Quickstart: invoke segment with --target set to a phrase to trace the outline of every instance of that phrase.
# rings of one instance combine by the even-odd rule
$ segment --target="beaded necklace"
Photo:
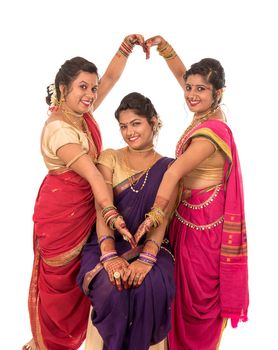
[[[137,172],[140,173],[142,172],[142,177],[144,174],[144,179],[139,189],[134,188],[134,187],[138,182],[141,177],[141,176],[136,180],[133,179],[136,174],[129,174],[128,179],[130,185],[130,189],[135,193],[137,193],[141,191],[144,187],[147,181],[149,174],[149,172],[151,168],[155,162],[157,154],[153,148],[153,145],[152,147],[144,150],[141,150],[141,152],[146,152],[152,150],[154,151],[153,154],[154,155],[153,159],[150,164],[146,169]],[[131,171],[135,171],[130,167],[129,163],[128,158],[128,151],[130,151],[128,147],[126,147],[124,151],[124,159],[127,169]],[[134,151],[133,148],[132,151]]]

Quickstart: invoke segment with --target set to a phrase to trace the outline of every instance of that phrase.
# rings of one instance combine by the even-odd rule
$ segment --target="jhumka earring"
[[[61,107],[62,103],[65,102],[65,97],[64,99],[63,95],[61,95],[59,100],[58,103],[58,107]]]

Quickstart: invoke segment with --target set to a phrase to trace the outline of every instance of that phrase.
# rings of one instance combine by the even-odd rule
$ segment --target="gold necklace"
[[[176,155],[177,157],[180,153],[180,152],[184,145],[184,142],[190,132],[195,128],[204,122],[208,120],[210,115],[214,113],[215,111],[219,109],[219,105],[215,108],[210,110],[202,116],[200,117],[196,117],[196,115],[194,115],[193,119],[189,126],[186,129],[180,138],[177,145],[176,151]]]
[[[137,193],[141,191],[144,188],[148,178],[149,174],[149,172],[151,168],[155,162],[156,156],[157,155],[155,151],[154,152],[154,157],[151,163],[150,162],[150,166],[143,170],[138,171],[137,175],[138,174],[142,173],[142,174],[137,180],[133,180],[134,176],[136,176],[136,174],[129,174],[128,179],[130,185],[130,189],[135,193]],[[135,170],[131,168],[129,164],[128,157],[128,153],[129,147],[126,147],[124,151],[124,160],[126,164],[127,169],[133,171]],[[138,183],[139,179],[144,175],[144,179],[139,189],[134,188],[134,186]],[[149,149],[150,150],[154,149],[153,148],[153,147]]]
[[[76,117],[79,119],[74,120],[70,115],[70,113],[64,110],[62,110],[63,115],[64,115],[67,120],[68,121],[75,127],[79,130],[83,132],[85,132],[84,119],[82,114],[82,117]]]
[[[75,117],[81,118],[82,116],[83,118],[83,113],[76,113],[68,111],[63,108],[61,109],[63,113],[66,113]]]
[[[154,149],[154,145],[151,146],[147,148],[143,149],[136,150],[138,149],[133,149],[132,147],[128,146],[127,147],[130,152],[138,153],[142,153],[150,151]]]
[[[87,139],[89,143],[89,149],[90,155],[93,160],[94,164],[96,162],[97,158],[97,149],[94,142],[90,131],[85,120],[84,121],[83,113],[81,118],[81,116],[78,116],[79,120],[78,121],[74,121],[69,115],[70,114],[74,115],[64,110],[62,110],[63,114],[66,118],[73,126],[84,134]]]

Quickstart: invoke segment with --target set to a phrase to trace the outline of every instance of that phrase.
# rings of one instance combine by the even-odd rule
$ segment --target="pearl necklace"
[[[144,187],[147,181],[149,173],[150,168],[148,168],[145,174],[145,176],[142,184],[139,189],[136,189],[132,186],[135,184],[131,181],[133,180],[130,180],[132,178],[129,178],[130,186],[130,189],[135,193],[139,193]]]
[[[143,172],[144,176],[144,180],[143,180],[142,184],[139,189],[134,188],[134,185],[136,185],[141,177],[137,180],[133,181],[133,177],[137,174],[131,175],[129,175],[128,180],[129,180],[130,188],[134,193],[138,193],[144,188],[148,178],[149,174],[149,172],[151,168],[155,162],[156,157],[156,153],[154,150],[154,157],[149,167],[143,170],[138,172],[138,173]],[[126,147],[125,151],[124,149],[125,161],[126,165],[129,170],[132,170],[129,164],[127,155],[128,149],[130,152],[130,148],[128,147]],[[145,152],[153,149],[153,145],[151,148],[143,150],[142,151],[142,152],[146,151]],[[132,151],[134,151],[133,148]]]

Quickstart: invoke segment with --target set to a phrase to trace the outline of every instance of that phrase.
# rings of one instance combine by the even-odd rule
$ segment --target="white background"
[[[21,1],[10,0],[1,2],[0,11],[1,54],[0,59],[1,136],[0,140],[1,162],[1,271],[1,335],[0,340],[1,348],[11,350],[21,349],[22,344],[31,338],[27,306],[27,297],[33,257],[32,248],[32,217],[34,201],[40,184],[47,171],[41,159],[39,141],[41,129],[46,118],[47,106],[45,102],[46,86],[53,82],[57,70],[66,59],[76,56],[82,56],[94,62],[102,75],[126,34],[141,33],[147,38],[157,34],[164,36],[174,47],[187,67],[204,57],[213,57],[220,60],[226,72],[225,110],[239,149],[245,188],[246,217],[249,243],[250,298],[249,321],[235,329],[228,327],[224,334],[221,350],[278,349],[277,330],[278,294],[276,281],[277,277],[277,204],[276,146],[277,132],[277,53],[277,11],[273,9],[275,1],[236,1],[214,0],[184,1],[124,0],[110,1],[33,0]],[[138,91],[151,98],[164,123],[157,145],[158,151],[169,156],[174,156],[175,143],[187,125],[190,117],[186,110],[182,91],[162,59],[153,48],[148,62],[137,46],[130,58],[120,81],[94,114],[101,127],[105,147],[122,147],[123,143],[113,114],[123,96],[132,91]]]

